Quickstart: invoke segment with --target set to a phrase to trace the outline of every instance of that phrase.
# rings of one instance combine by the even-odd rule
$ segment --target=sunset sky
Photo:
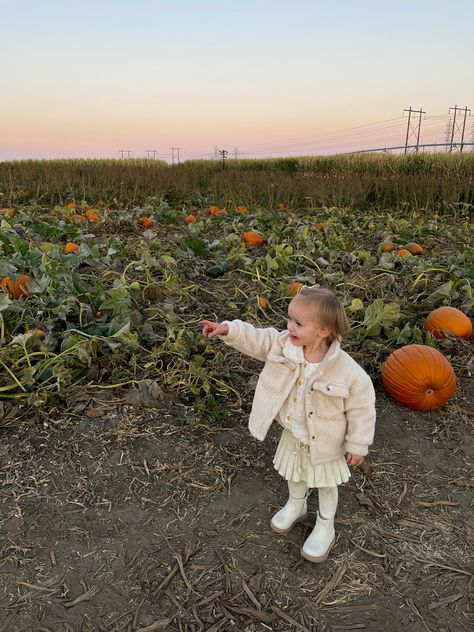
[[[420,143],[443,142],[451,106],[472,108],[472,116],[467,119],[465,140],[472,141],[474,117],[474,1],[470,0],[263,0],[0,0],[2,26],[0,136],[0,160],[33,158],[94,157],[120,158],[119,150],[130,150],[133,157],[145,157],[145,149],[156,149],[159,157],[169,161],[172,147],[180,147],[180,159],[214,156],[215,147],[236,150],[241,157],[321,154],[392,145],[404,145],[407,125],[405,107],[421,108],[427,113],[422,122]]]

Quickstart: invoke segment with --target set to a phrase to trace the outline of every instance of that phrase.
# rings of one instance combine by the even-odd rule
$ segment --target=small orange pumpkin
[[[412,255],[415,255],[420,256],[424,254],[424,250],[423,250],[422,246],[417,243],[413,242],[410,242],[404,246],[405,249],[409,251]]]
[[[219,208],[216,206],[210,206],[208,209],[208,213],[211,214],[218,214],[219,212]]]
[[[183,220],[185,224],[196,223],[197,221],[197,220],[196,216],[192,214],[189,214],[183,218],[185,219]]]
[[[14,215],[15,214],[15,210],[12,208],[2,208],[0,211],[1,215],[5,217],[12,218]]]
[[[436,349],[425,345],[411,344],[398,349],[391,354],[382,366],[381,372],[383,385],[388,394],[401,404],[409,408],[417,410],[431,410],[437,408],[445,403],[454,395],[456,388],[456,377],[450,362]]]
[[[397,253],[398,256],[402,257],[407,255],[411,255],[410,251],[404,248],[401,248]]]
[[[148,217],[143,216],[139,218],[139,223],[142,228],[147,229],[151,228],[153,225],[153,220]]]
[[[321,230],[323,229],[323,225],[320,223],[315,223],[315,228],[316,226],[317,230]]]
[[[299,282],[294,282],[289,286],[287,295],[290,297],[293,297],[300,292],[303,286],[303,284]]]
[[[437,339],[442,339],[446,337],[446,332],[455,336],[467,340],[472,336],[473,328],[471,320],[463,312],[456,308],[449,306],[442,306],[432,311],[425,320],[424,329],[432,332]]]
[[[278,209],[283,209],[285,208],[285,204],[281,202],[278,205]]]
[[[35,328],[37,329],[32,329],[28,330],[28,333],[33,334],[31,335],[36,336],[42,338],[45,336],[45,331],[41,329]]]
[[[0,280],[0,287],[5,288],[13,299],[18,299],[21,297],[26,297],[28,293],[27,286],[28,281],[32,280],[30,276],[22,273],[19,273],[15,282],[9,277],[5,277]]]
[[[235,209],[236,213],[243,215],[247,215],[248,214],[248,210],[247,207],[243,206],[237,206]]]
[[[244,232],[242,236],[242,240],[247,244],[253,246],[261,246],[264,242],[265,241],[263,237],[258,233],[254,231],[246,231],[248,232]]]
[[[390,241],[383,241],[380,245],[380,250],[381,248],[382,252],[392,252],[396,247],[394,243]]]
[[[67,204],[66,208],[70,209],[74,209],[76,208],[76,204],[75,202],[71,202]]]
[[[85,215],[89,221],[94,222],[100,221],[99,220],[99,218],[97,214],[97,210],[95,209],[90,209],[86,211]]]
[[[258,296],[257,299],[257,303],[260,308],[264,310],[265,310],[269,308],[269,304],[267,300],[263,297],[262,296]]]
[[[81,247],[80,246],[72,242],[68,242],[64,247],[63,251],[65,252],[63,253],[69,254],[73,253],[79,249]]]

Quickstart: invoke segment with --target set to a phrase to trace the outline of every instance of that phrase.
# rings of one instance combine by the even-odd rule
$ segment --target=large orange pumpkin
[[[258,233],[254,231],[248,231],[243,233],[242,238],[245,243],[249,245],[255,246],[259,246],[263,244],[264,242],[264,238]]]
[[[0,287],[6,288],[10,296],[14,299],[18,299],[23,296],[26,297],[28,293],[27,288],[27,282],[33,279],[29,276],[20,272],[17,276],[17,281],[15,282],[9,277],[5,277],[0,280]]]
[[[409,408],[417,410],[429,410],[434,409],[444,404],[454,395],[456,388],[456,379],[454,371],[448,360],[437,350],[426,345],[412,344],[396,350],[386,360],[381,369],[382,379],[385,390],[399,403]]]
[[[458,309],[450,306],[444,306],[436,309],[431,312],[426,319],[424,325],[424,329],[432,332],[437,339],[442,339],[446,337],[446,332],[460,338],[467,340],[471,337],[473,331],[473,327],[469,318],[462,312]]]

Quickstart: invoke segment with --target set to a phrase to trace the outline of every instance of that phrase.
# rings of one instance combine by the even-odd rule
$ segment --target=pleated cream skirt
[[[306,481],[308,488],[319,487],[332,487],[348,481],[351,475],[349,468],[343,456],[331,462],[314,465],[311,464],[309,452],[309,446],[296,439],[289,430],[284,429],[273,460],[274,466],[278,473],[287,480],[295,482]]]

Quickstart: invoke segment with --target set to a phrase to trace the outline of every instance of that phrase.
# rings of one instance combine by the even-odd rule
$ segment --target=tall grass
[[[474,153],[462,154],[444,154],[384,155],[366,154],[317,157],[283,158],[263,160],[228,160],[224,171],[220,161],[188,161],[172,167],[161,161],[147,160],[89,160],[17,161],[0,163],[0,205],[34,202],[51,206],[84,199],[93,204],[102,199],[107,205],[140,206],[150,197],[168,201],[173,206],[205,204],[226,200],[228,204],[257,204],[271,208],[282,202],[288,208],[299,208],[311,205],[389,208],[415,208],[441,210],[453,204],[474,204]]]

